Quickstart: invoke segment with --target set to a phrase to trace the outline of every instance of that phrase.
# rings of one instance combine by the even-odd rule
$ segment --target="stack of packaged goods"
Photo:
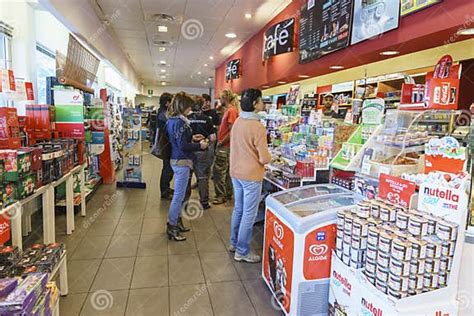
[[[0,315],[51,315],[56,305],[58,298],[56,285],[52,282],[48,282],[48,275],[44,273],[32,273],[22,279],[17,278],[5,279],[0,279]]]
[[[58,243],[53,243],[48,245],[38,244],[34,245],[30,248],[27,249],[21,254],[17,247],[0,247],[0,278],[17,277],[25,277],[32,273],[42,272],[43,273],[51,273],[56,268],[65,252],[64,244]]]
[[[1,191],[2,189],[2,203],[4,207],[13,203],[17,200],[25,198],[33,193],[36,185],[36,172],[33,171],[33,151],[28,149],[24,149],[20,150],[0,150],[0,159],[3,171],[1,176],[2,180]]]
[[[458,225],[428,213],[396,206],[382,200],[360,201],[355,210],[338,212],[336,254],[346,265],[356,269],[364,269],[364,273],[368,281],[382,292],[398,299],[430,291],[447,286],[455,249],[458,232]]]

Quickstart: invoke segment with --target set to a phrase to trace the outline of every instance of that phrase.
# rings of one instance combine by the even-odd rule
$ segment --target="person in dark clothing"
[[[187,117],[191,110],[193,103],[193,99],[183,92],[181,92],[174,97],[167,112],[169,119],[166,125],[166,130],[171,148],[171,157],[170,161],[175,177],[175,189],[168,213],[167,233],[169,240],[182,241],[187,239],[180,234],[191,230],[184,227],[181,217],[182,208],[186,205],[190,195],[190,175],[196,161],[195,152],[204,151],[208,148],[208,141],[200,134],[193,135],[191,124]]]
[[[170,160],[163,159],[162,173],[160,179],[160,190],[162,199],[171,200],[173,195],[173,191],[170,187],[170,184],[173,178],[173,170],[170,164]],[[168,119],[167,116],[167,111],[171,103],[173,96],[168,93],[163,93],[160,97],[160,107],[158,111],[156,119],[156,123],[158,128],[158,133],[162,133],[166,132],[166,127]]]
[[[211,96],[207,94],[203,94],[202,97],[204,99],[204,103],[202,108],[202,112],[206,115],[210,117],[212,121],[215,128],[217,129],[221,122],[221,118],[218,113],[216,109],[211,107],[212,102],[211,97]]]
[[[205,104],[204,98],[198,97],[195,100],[195,104],[193,108],[193,112],[187,117],[190,121],[193,135],[203,135],[209,142],[209,146],[207,150],[195,153],[197,159],[195,165],[194,171],[197,179],[197,186],[199,191],[200,201],[203,209],[210,209],[209,198],[209,183],[212,165],[214,158],[214,146],[216,139],[216,130],[210,117],[204,113],[203,109]]]

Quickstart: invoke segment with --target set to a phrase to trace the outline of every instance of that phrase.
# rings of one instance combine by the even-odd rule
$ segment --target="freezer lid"
[[[354,195],[350,193],[349,194],[316,197],[304,200],[304,201],[294,203],[286,206],[287,210],[293,214],[298,217],[303,218],[316,214],[331,210],[335,210],[343,207],[347,207],[355,204],[356,203]]]
[[[284,206],[289,206],[295,203],[304,203],[310,199],[312,200],[316,197],[339,194],[347,194],[352,192],[336,185],[330,184],[316,184],[318,185],[305,186],[292,189],[276,193],[271,195],[272,199],[273,198]]]

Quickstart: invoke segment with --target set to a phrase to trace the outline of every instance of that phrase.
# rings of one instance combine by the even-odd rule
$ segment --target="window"
[[[46,104],[46,78],[52,76],[56,76],[56,69],[55,54],[42,45],[38,43],[36,45],[36,52],[37,74],[37,100],[38,104]]]

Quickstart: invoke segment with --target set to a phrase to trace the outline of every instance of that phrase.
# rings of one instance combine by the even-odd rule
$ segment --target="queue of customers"
[[[269,163],[271,159],[267,144],[266,131],[257,113],[264,110],[261,90],[249,89],[242,93],[240,103],[238,96],[228,89],[220,93],[220,105],[213,108],[210,95],[205,94],[201,96],[193,97],[183,92],[173,95],[164,92],[160,98],[160,106],[157,116],[158,135],[167,135],[167,144],[171,147],[169,159],[164,159],[160,181],[161,199],[171,200],[168,215],[167,232],[169,240],[180,241],[186,240],[185,233],[191,230],[184,226],[181,215],[188,205],[192,186],[191,181],[193,173],[197,181],[197,187],[202,210],[210,209],[211,204],[218,205],[234,200],[234,207],[231,223],[231,234],[229,238],[229,251],[234,253],[234,260],[252,263],[258,262],[262,259],[250,249],[253,228],[259,205],[265,164]],[[214,184],[215,198],[211,201],[209,194],[209,188],[211,177]],[[174,190],[169,186],[174,177]]]

